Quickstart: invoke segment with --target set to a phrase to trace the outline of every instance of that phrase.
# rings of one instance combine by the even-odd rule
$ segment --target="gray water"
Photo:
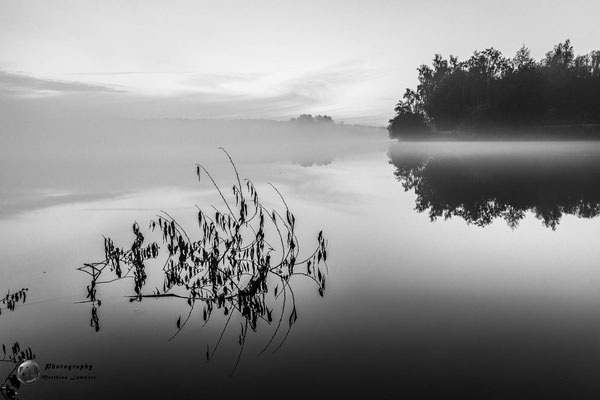
[[[0,290],[29,288],[27,303],[0,316],[0,342],[31,346],[42,368],[48,363],[92,364],[94,380],[42,380],[21,389],[20,398],[236,398],[338,398],[354,396],[385,398],[437,396],[467,398],[595,397],[600,391],[600,271],[599,220],[600,143],[581,142],[499,143],[400,143],[388,141],[384,130],[347,127],[324,132],[291,130],[281,125],[233,124],[225,128],[190,122],[149,121],[141,123],[120,122],[110,126],[77,126],[66,133],[49,124],[44,137],[39,130],[16,125],[3,132],[0,251],[2,255]],[[84,263],[103,259],[103,234],[126,246],[133,238],[129,229],[135,220],[144,228],[160,209],[167,211],[194,233],[196,209],[220,203],[208,180],[197,181],[194,163],[201,162],[227,192],[236,178],[219,146],[226,146],[242,176],[251,178],[267,205],[279,208],[278,197],[266,183],[275,184],[296,216],[300,241],[309,249],[321,228],[329,241],[327,289],[322,299],[314,287],[300,280],[296,281],[298,320],[280,351],[256,356],[273,332],[266,326],[251,334],[234,377],[229,377],[238,354],[237,328],[228,331],[215,358],[206,363],[204,351],[218,340],[222,318],[203,327],[200,314],[175,339],[168,341],[176,329],[175,320],[187,310],[184,302],[148,299],[135,304],[122,297],[133,289],[127,281],[102,288],[101,329],[97,334],[89,325],[89,305],[74,303],[85,298],[86,276],[75,269]],[[36,148],[27,150],[32,137],[36,137]],[[43,370],[46,375],[63,373]]]

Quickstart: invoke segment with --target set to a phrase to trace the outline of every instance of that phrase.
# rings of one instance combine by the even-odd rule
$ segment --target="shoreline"
[[[600,140],[600,124],[583,124],[581,125],[552,125],[538,126],[519,129],[517,128],[504,128],[460,129],[449,131],[441,131],[403,136],[390,136],[390,138],[399,141],[416,142],[475,141],[504,141],[508,140],[513,141],[593,141]]]

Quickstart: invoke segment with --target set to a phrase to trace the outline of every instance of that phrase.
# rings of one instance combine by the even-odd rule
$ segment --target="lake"
[[[388,140],[386,130],[349,127],[306,133],[279,125],[196,126],[193,122],[148,121],[141,123],[118,122],[108,127],[81,122],[65,134],[50,124],[45,135],[21,125],[7,129],[3,137],[0,206],[2,267],[0,277],[2,293],[29,287],[26,303],[0,316],[0,339],[7,347],[16,341],[33,349],[45,376],[64,376],[68,379],[44,379],[20,389],[20,398],[231,398],[240,396],[268,398],[416,397],[465,398],[595,397],[600,391],[600,245],[600,142],[399,143]],[[195,205],[207,210],[221,200],[207,178],[197,181],[195,163],[202,163],[229,197],[236,177],[219,145],[228,149],[241,176],[252,179],[267,208],[281,208],[280,199],[268,183],[274,184],[296,216],[298,240],[305,251],[313,247],[320,229],[328,240],[328,276],[323,299],[308,281],[294,277],[298,319],[281,349],[257,356],[274,332],[265,323],[249,336],[234,376],[229,376],[237,360],[239,323],[227,331],[214,358],[206,362],[205,351],[217,342],[225,318],[219,316],[204,327],[201,312],[194,313],[189,323],[173,341],[177,318],[188,311],[182,299],[149,299],[132,303],[122,296],[132,293],[131,281],[119,282],[99,288],[103,302],[99,310],[101,329],[96,333],[90,325],[90,305],[75,303],[86,298],[87,276],[75,268],[104,257],[102,234],[125,246],[132,244],[131,224],[136,220],[144,230],[161,209],[174,216],[190,233],[198,236]],[[45,370],[46,364],[93,366],[80,374],[58,368]],[[36,138],[36,151],[27,151],[32,137]]]

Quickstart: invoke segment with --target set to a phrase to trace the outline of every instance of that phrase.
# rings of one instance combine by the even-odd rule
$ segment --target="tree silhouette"
[[[311,124],[331,124],[335,122],[332,117],[325,115],[317,115],[314,117],[310,114],[301,114],[298,118],[293,118],[289,121],[296,123],[313,125]]]
[[[498,49],[490,48],[475,52],[468,60],[461,62],[452,55],[447,61],[439,54],[435,54],[431,66],[421,65],[418,69],[418,84],[416,90],[407,89],[402,99],[395,108],[396,116],[389,121],[388,129],[391,137],[401,137],[412,134],[415,130],[415,124],[420,124],[419,132],[426,131],[424,124],[435,130],[476,129],[481,133],[492,128],[512,128],[551,125],[600,124],[600,51],[593,51],[586,55],[575,56],[570,40],[558,44],[539,62],[533,60],[527,47],[521,47],[513,58],[505,58]]]

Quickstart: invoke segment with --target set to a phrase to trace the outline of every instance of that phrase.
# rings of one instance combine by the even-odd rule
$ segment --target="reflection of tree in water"
[[[100,328],[98,309],[102,305],[97,293],[99,285],[129,278],[133,280],[133,292],[129,297],[131,301],[141,301],[145,298],[173,298],[186,300],[188,312],[176,319],[177,335],[189,321],[194,311],[201,307],[202,319],[206,325],[217,310],[225,316],[226,321],[221,334],[211,353],[207,347],[206,358],[212,357],[234,315],[241,317],[241,328],[239,336],[240,356],[249,330],[256,331],[260,324],[273,325],[274,331],[264,350],[274,343],[280,329],[286,326],[278,347],[283,343],[297,318],[296,303],[292,279],[302,277],[315,282],[320,296],[324,294],[327,251],[323,232],[318,233],[316,247],[300,258],[300,243],[295,231],[296,219],[278,190],[272,187],[281,198],[282,210],[268,209],[260,202],[257,191],[250,180],[241,181],[232,162],[237,179],[233,187],[233,198],[228,200],[207,170],[198,164],[197,175],[209,178],[222,200],[222,210],[213,207],[209,213],[199,208],[196,218],[200,235],[193,239],[176,220],[165,212],[150,223],[150,232],[144,234],[137,223],[133,224],[134,241],[129,249],[119,247],[109,237],[104,241],[105,259],[99,262],[86,264],[79,269],[89,275],[88,300],[91,304],[91,324],[97,332]],[[162,276],[161,286],[146,290],[149,270],[147,263],[162,256],[162,270],[157,270]],[[154,242],[145,244],[145,236],[157,232],[162,239],[162,244]]]
[[[514,229],[529,210],[548,227],[555,229],[565,213],[582,218],[593,218],[600,214],[600,158],[596,156],[576,156],[567,154],[550,156],[520,152],[509,153],[505,152],[463,155],[416,153],[394,149],[389,153],[390,161],[396,168],[394,173],[406,191],[413,190],[417,196],[415,209],[420,212],[427,211],[432,221],[442,216],[446,219],[456,216],[478,226],[484,226],[501,217]]]
[[[323,166],[327,166],[332,164],[333,160],[334,159],[319,160],[321,159],[313,159],[309,160],[306,160],[298,161],[298,164],[302,167]]]

